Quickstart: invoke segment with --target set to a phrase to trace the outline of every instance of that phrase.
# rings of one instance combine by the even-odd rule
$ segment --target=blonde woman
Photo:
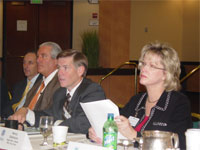
[[[117,116],[116,119],[121,121],[116,122],[118,126],[119,132],[129,139],[131,140],[138,136],[141,136],[141,132],[145,130],[154,130],[169,131],[179,134],[180,149],[185,149],[185,138],[184,133],[188,128],[192,127],[192,123],[190,113],[190,104],[188,98],[184,95],[177,91],[181,88],[179,78],[181,70],[180,69],[180,62],[176,51],[171,47],[166,44],[155,42],[156,43],[151,43],[144,46],[141,52],[141,56],[139,60],[140,78],[140,83],[146,87],[146,92],[137,94],[137,95],[132,97],[128,103],[120,112],[121,116]],[[89,137],[96,142],[101,144],[101,138],[97,137],[92,127],[89,130]]]

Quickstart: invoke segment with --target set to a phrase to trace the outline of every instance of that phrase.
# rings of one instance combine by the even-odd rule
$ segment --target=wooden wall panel
[[[6,53],[7,57],[10,57],[23,56],[26,51],[32,49],[36,48],[35,41],[37,29],[36,22],[36,18],[37,14],[35,14],[35,9],[34,5],[30,5],[30,3],[21,3],[24,5],[13,5],[12,2],[6,2],[6,14],[5,12],[6,17],[5,24],[6,24],[5,33],[6,33],[5,40]],[[27,31],[17,31],[17,22],[18,20],[22,20],[27,21]]]
[[[30,1],[26,1],[13,4],[11,1],[5,1],[5,24],[4,28],[5,32],[5,49],[4,49],[6,61],[5,62],[5,70],[4,74],[9,88],[10,88],[17,82],[24,78],[24,74],[22,68],[22,62],[24,54],[28,51],[33,50],[37,50],[38,46],[42,43],[48,41],[56,42],[64,49],[71,48],[71,39],[72,39],[71,35],[72,13],[71,15],[72,9],[72,1],[46,1],[42,3],[44,4],[38,5],[34,5],[30,4]],[[17,20],[27,20],[27,31],[17,31]]]
[[[69,2],[52,2],[50,3],[44,2],[44,5],[41,5],[39,8],[39,33],[38,40],[39,40],[38,44],[48,41],[53,41],[59,44],[62,48],[63,49],[67,49],[71,48],[71,14],[72,16],[71,11],[72,4]]]
[[[130,27],[130,1],[111,1],[103,0],[99,2],[99,27],[100,47],[100,66],[104,67],[105,68],[110,68],[115,67],[120,64],[126,61],[129,61],[129,57]]]
[[[186,91],[193,92],[200,92],[200,68],[199,70],[194,73],[194,74],[184,81],[185,83],[186,81]],[[196,67],[198,66],[196,65],[185,65],[184,68],[185,66],[185,70],[187,74],[191,71]]]
[[[134,94],[135,96],[135,84],[134,77],[132,74],[131,76],[127,75],[114,75],[107,78],[103,81],[102,81],[101,85],[105,92],[107,98],[112,100],[115,103],[121,105],[125,105],[130,99]],[[99,80],[104,76],[94,75],[96,76],[90,75],[88,75],[87,78],[89,78],[95,82],[97,82],[98,84]],[[138,85],[138,89],[140,89],[140,85]]]
[[[4,30],[5,30],[5,47],[4,51],[6,56],[5,57],[5,68],[4,72],[5,78],[8,84],[8,88],[10,89],[15,83],[24,78],[24,74],[22,68],[22,64],[23,58],[20,56],[23,56],[26,52],[27,51],[33,50],[37,47],[35,39],[36,39],[37,27],[36,25],[37,21],[36,16],[37,16],[34,5],[30,5],[30,3],[27,3],[23,2],[19,5],[13,5],[12,2],[6,2],[5,4],[6,8],[5,17],[6,15],[5,24],[6,26]],[[18,20],[22,20],[27,21],[27,31],[17,31],[17,22]]]

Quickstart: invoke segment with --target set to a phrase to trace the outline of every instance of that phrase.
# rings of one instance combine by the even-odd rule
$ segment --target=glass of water
[[[129,146],[133,146],[133,144],[135,141],[135,140],[121,139],[120,138],[121,143],[123,146],[123,150],[128,150]]]
[[[39,127],[40,129],[40,133],[43,135],[44,139],[43,144],[42,142],[41,146],[45,146],[48,145],[47,138],[52,132],[53,121],[53,117],[51,116],[41,116],[40,119]]]

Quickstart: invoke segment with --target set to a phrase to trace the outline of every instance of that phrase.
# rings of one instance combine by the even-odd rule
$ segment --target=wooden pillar
[[[99,28],[100,50],[100,66],[104,67],[105,68],[113,68],[126,61],[129,61],[129,55],[130,35],[130,16],[131,2],[129,1],[114,1],[103,0],[99,1]]]

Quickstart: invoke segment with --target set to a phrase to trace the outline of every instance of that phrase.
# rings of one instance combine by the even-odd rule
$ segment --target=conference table
[[[90,141],[92,140],[87,139],[85,135],[86,134],[82,134],[68,133],[67,136],[67,140],[66,145],[61,146],[57,147],[53,147],[53,138],[52,134],[48,137],[48,141],[49,145],[47,146],[40,146],[40,145],[43,141],[43,137],[41,133],[40,135],[38,128],[37,131],[34,127],[34,129],[29,128],[31,129],[29,130],[24,131],[27,132],[30,142],[32,146],[33,150],[67,150],[68,143],[71,142],[76,142],[84,144],[99,146],[101,147],[102,146],[96,143]],[[133,144],[131,143],[129,143],[127,149],[125,150],[138,150],[137,148],[133,148]],[[124,150],[123,144],[121,143],[119,144],[118,145],[117,150]],[[4,127],[4,123],[2,124],[1,122],[0,126],[3,127]]]
[[[70,141],[75,142],[87,144],[91,145],[102,146],[92,142],[88,139],[86,137],[84,134],[80,134],[68,133],[67,136],[67,144],[59,147],[53,147],[53,139],[52,135],[48,137],[48,141],[49,145],[47,146],[40,146],[40,144],[41,144],[43,140],[43,136],[40,134],[33,135],[29,135],[29,138],[33,148],[33,150],[67,150],[67,145]],[[118,146],[117,150],[124,150],[124,148],[122,144],[118,144]],[[129,144],[127,150],[136,150],[134,149],[132,144]]]

